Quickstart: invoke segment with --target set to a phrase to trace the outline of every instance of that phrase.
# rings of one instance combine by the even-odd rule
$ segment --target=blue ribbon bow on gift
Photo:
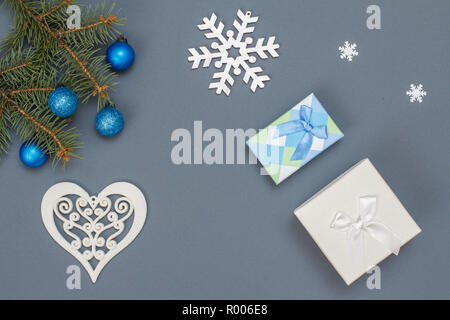
[[[281,124],[277,126],[277,130],[274,134],[274,138],[300,133],[304,133],[297,146],[295,151],[290,160],[304,160],[309,152],[312,145],[313,140],[313,136],[322,139],[328,139],[327,129],[327,125],[313,125],[311,122],[311,116],[313,112],[312,108],[302,105],[299,110],[295,110],[291,112],[299,112],[294,118],[298,118],[298,119],[286,122]]]

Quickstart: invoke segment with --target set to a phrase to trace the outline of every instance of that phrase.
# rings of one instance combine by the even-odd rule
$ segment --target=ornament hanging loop
[[[117,109],[115,104],[111,102],[106,102],[104,106],[104,108],[106,108],[110,107],[116,109]]]
[[[117,41],[119,42],[123,42],[128,43],[127,38],[122,34],[121,34],[118,39]]]

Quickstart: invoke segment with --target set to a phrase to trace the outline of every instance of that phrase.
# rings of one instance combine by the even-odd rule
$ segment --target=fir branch
[[[117,21],[117,17],[115,16],[110,16],[106,18],[105,19],[103,15],[101,15],[99,19],[99,21],[90,24],[76,29],[72,29],[58,32],[61,36],[61,34],[65,35],[76,32],[83,31],[97,27],[101,25],[106,25],[111,27],[112,23]]]
[[[33,123],[37,128],[37,130],[42,130],[46,133],[58,144],[59,150],[57,153],[57,156],[67,162],[71,159],[70,158],[69,152],[73,151],[74,149],[73,148],[65,147],[57,136],[55,131],[52,131],[45,126],[31,115],[29,114],[23,109],[17,106],[13,105],[11,106],[15,108],[15,109],[27,119]]]
[[[74,47],[81,43],[86,47],[96,47],[100,45],[105,45],[113,41],[115,41],[120,34],[116,28],[118,26],[122,25],[126,18],[117,17],[118,10],[115,12],[115,7],[114,3],[107,9],[105,2],[101,5],[97,4],[87,6],[83,13],[81,24],[83,26],[92,26],[88,28],[73,29],[77,32],[69,32],[64,35],[66,40],[70,47],[74,48]],[[50,23],[55,23],[63,18],[61,12],[53,16],[47,21]],[[107,23],[96,24],[101,20],[101,16],[105,19]],[[66,26],[61,26],[61,30],[66,29]]]
[[[0,83],[0,88],[7,89],[12,87],[16,87],[18,88],[25,85],[29,83],[29,82],[42,67],[40,69],[39,63],[36,58],[33,52],[29,50],[25,51],[27,52],[16,51],[9,54],[0,61]]]
[[[3,71],[0,71],[0,75],[2,75],[19,69],[25,67],[31,66],[32,63],[29,61],[20,65],[16,66],[15,66]]]
[[[6,106],[7,101],[5,100],[4,100],[0,107],[0,119],[1,119]]]
[[[21,93],[30,92],[40,92],[38,91],[45,92],[49,92],[55,90],[55,88],[26,88],[24,89],[10,90],[9,93],[10,96]]]
[[[64,5],[69,6],[71,5],[71,1],[73,0],[62,0],[59,4],[42,14],[40,15],[39,16],[39,17],[41,20],[46,17],[52,14],[63,7]]]
[[[58,42],[58,44],[66,50],[79,66],[81,69],[93,84],[96,89],[92,92],[92,96],[98,96],[104,99],[108,99],[108,95],[107,90],[110,87],[107,85],[100,85],[88,70],[84,61],[81,61],[78,56],[55,31],[51,30],[49,26],[42,22],[40,18],[35,14],[32,11],[24,2],[23,0],[17,0],[17,1],[26,13],[44,30],[53,38]]]
[[[49,155],[53,157],[54,165],[61,161],[64,166],[71,157],[81,157],[74,152],[81,147],[78,134],[73,127],[69,127],[70,120],[60,118],[54,115],[48,107],[49,94],[59,82],[74,90],[80,101],[86,102],[92,97],[98,97],[98,106],[103,107],[105,100],[110,102],[108,92],[116,84],[114,80],[116,75],[110,68],[100,50],[99,45],[104,45],[117,38],[118,34],[116,27],[126,20],[113,13],[114,4],[106,8],[106,4],[100,5],[88,6],[82,17],[82,27],[66,31],[67,14],[65,7],[75,2],[70,0],[2,0],[9,5],[11,14],[14,18],[12,26],[4,39],[0,40],[0,54],[4,54],[0,60],[0,155],[7,152],[11,140],[10,131],[14,130],[22,140],[35,143],[44,148]]]
[[[3,100],[2,104],[0,106],[0,155],[3,153],[7,153],[11,138],[8,130],[6,118],[6,112],[5,112],[7,101]]]
[[[5,99],[4,101],[3,108],[5,108],[7,102],[9,105],[9,107],[16,111],[25,119],[34,125],[36,131],[32,132],[21,126],[19,121],[15,123],[16,128],[22,133],[22,137],[26,140],[32,135],[35,135],[42,131],[52,139],[57,146],[57,150],[56,151],[51,148],[47,148],[48,153],[56,153],[56,156],[61,159],[66,163],[70,160],[70,156],[75,154],[72,153],[76,146],[69,146],[69,144],[66,145],[58,136],[58,133],[61,131],[57,128],[49,128],[54,124],[54,120],[48,118],[48,116],[43,118],[47,119],[48,126],[41,121],[37,120],[37,117],[33,116],[31,112],[27,112],[24,108],[18,106],[16,102],[10,97],[10,92],[7,93],[0,89],[0,95]],[[38,139],[32,137],[32,141]]]

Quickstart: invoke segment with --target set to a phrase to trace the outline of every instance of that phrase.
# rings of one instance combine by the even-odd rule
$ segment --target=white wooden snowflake
[[[266,43],[264,38],[259,38],[253,47],[248,46],[253,43],[253,39],[249,36],[244,39],[244,35],[254,32],[254,27],[249,25],[258,21],[258,17],[252,17],[251,12],[247,11],[245,14],[239,9],[237,15],[241,22],[235,19],[233,25],[237,32],[237,34],[232,30],[228,30],[225,35],[223,34],[224,24],[220,21],[216,27],[217,16],[213,13],[210,18],[203,18],[203,24],[197,25],[200,30],[209,30],[204,36],[209,39],[218,39],[211,44],[212,53],[207,47],[203,46],[199,47],[200,53],[194,48],[188,49],[191,55],[188,59],[192,64],[192,69],[197,69],[203,60],[203,68],[208,68],[213,59],[216,59],[214,66],[222,71],[214,73],[213,79],[218,79],[218,81],[210,83],[209,88],[216,89],[216,93],[220,94],[223,92],[228,96],[234,83],[234,79],[231,74],[231,69],[234,75],[238,76],[244,71],[243,81],[248,84],[251,78],[250,88],[254,93],[258,87],[263,88],[265,82],[270,80],[269,76],[261,74],[263,70],[260,66],[251,67],[257,60],[257,55],[262,59],[267,59],[269,54],[274,58],[279,56],[276,51],[280,46],[275,43],[275,36],[269,37]]]
[[[352,61],[354,56],[358,56],[359,53],[358,52],[356,49],[357,45],[355,43],[351,44],[347,41],[345,41],[344,44],[344,46],[341,46],[338,48],[341,53],[340,56],[341,59],[347,59],[348,61]]]
[[[413,84],[410,85],[410,90],[406,91],[406,93],[410,98],[410,102],[414,102],[416,101],[420,103],[422,103],[423,99],[423,97],[427,95],[427,93],[424,89],[423,91],[423,86],[424,85],[420,84],[417,86]]]

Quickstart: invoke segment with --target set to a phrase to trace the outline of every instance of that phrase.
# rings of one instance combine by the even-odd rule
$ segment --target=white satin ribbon
[[[374,221],[376,213],[376,207],[377,197],[360,197],[360,209],[357,221],[352,220],[348,215],[342,212],[337,212],[331,224],[331,228],[347,233],[349,243],[350,253],[353,262],[362,265],[364,262],[364,231],[380,243],[391,252],[398,256],[401,245],[400,239],[385,225],[383,223]]]

